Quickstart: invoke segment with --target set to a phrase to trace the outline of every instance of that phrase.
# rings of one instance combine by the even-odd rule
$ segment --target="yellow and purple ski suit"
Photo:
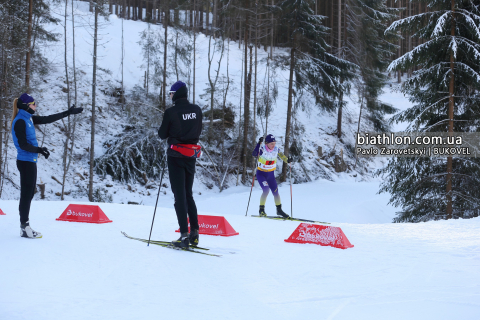
[[[255,158],[259,155],[258,160],[256,174],[257,180],[262,188],[263,192],[260,199],[260,205],[265,205],[268,194],[271,188],[275,203],[277,206],[281,204],[281,200],[278,192],[278,188],[275,177],[274,173],[276,168],[276,162],[278,157],[286,163],[287,163],[288,159],[276,146],[271,150],[265,145],[261,146],[259,142],[252,153]]]

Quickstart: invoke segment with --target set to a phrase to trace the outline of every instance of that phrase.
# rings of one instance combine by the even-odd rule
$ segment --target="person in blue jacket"
[[[66,111],[48,116],[34,116],[37,106],[33,97],[25,93],[18,98],[14,100],[11,126],[13,141],[17,151],[17,167],[20,173],[20,199],[19,206],[20,222],[21,228],[20,233],[21,237],[30,238],[41,238],[42,234],[33,230],[29,224],[29,215],[31,202],[33,198],[36,186],[37,172],[37,159],[40,152],[47,160],[50,154],[46,147],[39,147],[37,142],[34,125],[51,123],[58,120],[73,114],[77,114],[82,112],[84,108],[76,108],[74,105]]]

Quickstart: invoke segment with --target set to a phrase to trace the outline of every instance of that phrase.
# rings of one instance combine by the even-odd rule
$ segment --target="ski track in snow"
[[[44,238],[35,241],[18,237],[18,201],[0,200],[0,207],[8,215],[0,217],[0,258],[2,271],[0,277],[0,319],[151,319],[155,318],[174,319],[343,319],[477,319],[480,312],[480,218],[412,224],[389,224],[395,209],[385,210],[387,198],[375,194],[375,183],[316,182],[294,186],[294,216],[330,221],[342,229],[355,248],[345,250],[308,244],[293,244],[284,242],[300,223],[244,217],[249,192],[247,188],[211,197],[196,197],[200,214],[224,215],[240,235],[231,237],[200,236],[200,244],[223,256],[218,258],[176,251],[127,239],[119,233],[125,231],[132,236],[147,239],[154,207],[116,204],[99,204],[112,223],[98,225],[55,221],[70,202],[33,202],[31,215],[32,227],[43,233]],[[152,237],[156,240],[172,240],[178,238],[178,226],[171,199],[167,199],[165,207],[158,207]],[[337,185],[352,194],[351,201],[338,201]],[[258,186],[253,193],[249,214],[256,214],[259,191]],[[284,184],[279,190],[286,205],[289,186]],[[272,198],[267,198],[267,212],[273,209]],[[346,223],[356,213],[358,223]],[[383,213],[376,216],[371,212],[383,209]],[[321,194],[330,189],[331,193]]]

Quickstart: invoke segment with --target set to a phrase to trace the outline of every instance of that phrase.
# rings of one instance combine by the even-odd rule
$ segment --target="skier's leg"
[[[36,186],[37,168],[36,163],[27,161],[23,161],[17,160],[17,167],[20,173],[21,193],[20,195],[19,210],[21,226],[20,233],[21,237],[30,238],[42,238],[42,234],[34,230],[30,227],[29,220],[29,214],[30,210],[31,202],[33,198]]]
[[[188,233],[187,210],[186,198],[185,185],[185,169],[180,161],[183,159],[169,156],[167,158],[169,177],[170,182],[172,191],[174,193],[175,203],[174,205],[181,233]]]
[[[266,178],[269,186],[272,191],[272,193],[274,197],[275,205],[281,205],[281,199],[278,190],[278,186],[275,178],[274,171],[270,171],[272,172],[268,172],[268,176]]]
[[[34,193],[36,185],[36,180],[37,172],[36,163],[27,161],[23,161],[17,160],[17,167],[20,173],[20,187],[21,187],[19,207],[20,220],[21,224],[25,225],[29,220],[29,215],[31,203]]]
[[[266,212],[265,211],[265,205],[268,194],[270,189],[269,188],[268,183],[266,179],[265,172],[258,170],[257,171],[256,176],[260,186],[261,186],[263,192],[260,198],[259,215],[262,216],[267,216]]]
[[[194,179],[196,159],[181,159],[185,161],[185,170],[186,178],[185,176],[186,187],[185,185],[186,193],[186,199],[188,211],[188,216],[190,223],[190,230],[191,230],[189,238],[192,245],[198,245],[199,241],[199,225],[198,221],[197,208],[193,196],[193,191],[192,191]]]
[[[263,206],[265,205],[266,201],[268,195],[270,190],[269,187],[269,183],[268,183],[266,175],[268,173],[258,170],[257,171],[257,175],[256,173],[257,180],[263,192],[260,198],[260,205]]]
[[[270,176],[268,178],[268,182],[272,191],[274,198],[277,211],[276,214],[285,218],[286,218],[290,217],[284,212],[283,211],[281,207],[281,201],[276,180],[275,179],[274,172],[272,171]]]

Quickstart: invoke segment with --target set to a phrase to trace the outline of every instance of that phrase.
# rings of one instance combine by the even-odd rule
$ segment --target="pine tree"
[[[342,84],[340,79],[349,81],[353,76],[354,64],[328,53],[325,38],[329,29],[321,24],[324,17],[314,14],[312,8],[315,3],[311,0],[283,0],[278,4],[281,10],[280,21],[284,28],[283,32],[287,32],[291,48],[289,60],[284,58],[283,64],[290,69],[287,112],[284,154],[289,156],[292,110],[294,76],[296,88],[303,88],[311,93],[315,98],[317,105],[328,106],[326,102],[335,98],[348,91],[347,83]],[[286,179],[287,166],[282,166],[282,182]]]
[[[358,95],[361,105],[361,109],[365,105],[368,120],[372,123],[375,131],[387,131],[389,128],[384,118],[384,114],[391,114],[398,111],[391,106],[380,101],[378,98],[386,84],[388,78],[385,71],[396,48],[393,41],[400,37],[392,32],[384,33],[388,22],[396,19],[397,10],[386,7],[386,0],[351,0],[346,3],[347,31],[349,41],[346,42],[345,49],[345,53],[346,59],[358,65]]]
[[[407,70],[411,68],[419,68],[404,84],[402,90],[414,105],[393,118],[398,121],[410,121],[409,131],[426,132],[480,132],[478,124],[480,116],[480,27],[479,5],[472,1],[438,0],[427,1],[431,11],[394,22],[386,31],[401,29],[410,33],[414,37],[424,38],[425,42],[391,63],[389,70]],[[387,174],[387,179],[381,187],[381,192],[391,192],[390,202],[403,208],[394,221],[398,222],[415,222],[435,219],[466,218],[478,215],[478,208],[480,204],[480,191],[477,186],[480,182],[480,160],[472,158],[447,157],[449,158],[393,158],[381,172]]]

